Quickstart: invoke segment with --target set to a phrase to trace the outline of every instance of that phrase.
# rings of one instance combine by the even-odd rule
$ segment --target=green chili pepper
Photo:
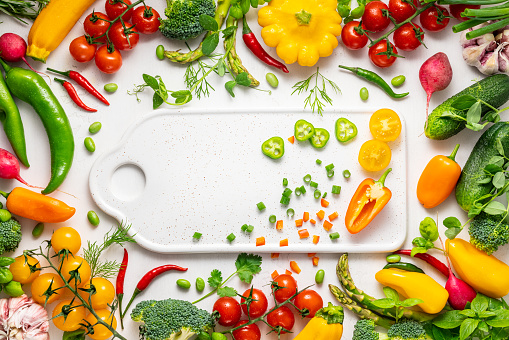
[[[71,167],[74,153],[74,140],[72,130],[68,119],[62,107],[48,85],[40,75],[33,71],[17,67],[10,67],[0,59],[0,63],[6,72],[6,84],[13,95],[26,102],[31,105],[39,116],[45,128],[49,140],[51,156],[51,178],[45,189],[41,190],[43,194],[48,194],[56,190],[62,183],[65,179]]]
[[[336,122],[335,127],[335,131],[336,137],[340,142],[345,143],[356,137],[356,136],[358,132],[356,125],[347,119],[345,118],[339,118]]]
[[[376,73],[368,70],[357,67],[350,67],[339,65],[339,67],[348,70],[352,72],[358,76],[367,80],[377,85],[385,91],[390,97],[395,98],[402,98],[408,95],[409,93],[396,94],[392,89],[388,83]]]
[[[294,130],[294,134],[295,138],[299,141],[304,141],[311,138],[313,135],[315,130],[313,125],[310,123],[304,120],[298,120],[295,124]]]
[[[262,150],[263,154],[273,159],[277,159],[282,157],[284,153],[284,140],[280,137],[275,136],[277,137],[268,138],[262,145]]]
[[[399,262],[395,263],[389,263],[384,266],[383,269],[387,269],[394,268],[412,272],[424,273],[424,271],[418,267],[410,263],[402,262]]]
[[[3,76],[0,75],[0,112],[3,112],[0,116],[0,121],[3,125],[5,133],[16,155],[22,164],[28,167],[30,166],[27,157],[24,130],[19,111],[4,80]]]
[[[309,140],[310,140],[311,145],[316,148],[323,148],[327,143],[330,137],[330,136],[329,132],[325,129],[321,128],[314,128],[314,133]]]

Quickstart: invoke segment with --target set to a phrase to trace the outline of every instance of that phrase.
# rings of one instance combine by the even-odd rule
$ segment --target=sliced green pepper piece
[[[312,146],[316,148],[323,148],[327,143],[330,137],[330,136],[329,132],[325,129],[321,128],[314,128],[314,133],[310,139],[309,139]]]
[[[307,140],[313,136],[315,130],[313,125],[310,123],[306,121],[301,119],[302,120],[298,120],[295,124],[294,133],[295,138],[299,141],[303,141]]]
[[[261,148],[263,153],[263,154],[273,159],[277,159],[282,157],[284,153],[284,140],[280,137],[275,136],[277,137],[274,137],[270,138],[263,143]]]
[[[336,122],[335,130],[336,136],[336,137],[340,142],[344,143],[349,141],[355,137],[357,135],[358,131],[356,125],[347,119],[345,118],[339,118]]]

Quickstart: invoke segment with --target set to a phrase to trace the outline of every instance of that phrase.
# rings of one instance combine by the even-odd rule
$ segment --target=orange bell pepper
[[[378,181],[368,178],[361,182],[350,202],[345,217],[345,223],[348,231],[352,234],[356,234],[367,226],[384,207],[388,202],[392,196],[391,192],[384,184],[386,177],[392,169],[390,167],[381,177]]]
[[[66,221],[74,215],[76,209],[59,200],[30,190],[20,187],[15,187],[10,193],[2,192],[0,190],[0,195],[6,197],[6,208],[13,214],[40,222],[53,223]]]
[[[431,159],[423,171],[419,179],[417,187],[417,197],[421,204],[426,208],[432,208],[437,206],[440,204],[452,193],[461,174],[461,167],[456,163],[455,158],[457,152],[460,145],[458,143],[450,156],[437,155]]]

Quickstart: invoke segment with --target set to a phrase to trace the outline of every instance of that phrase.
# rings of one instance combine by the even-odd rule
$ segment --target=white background
[[[141,94],[141,104],[125,92],[142,82],[142,73],[161,75],[169,88],[175,90],[182,89],[185,67],[155,58],[155,47],[162,43],[168,49],[187,48],[182,44],[175,44],[157,33],[151,36],[141,36],[139,45],[132,51],[123,53],[124,67],[114,75],[101,74],[92,62],[82,65],[71,59],[67,48],[72,39],[83,34],[82,23],[89,9],[57,50],[50,55],[46,65],[30,60],[36,69],[44,72],[45,66],[63,70],[71,69],[81,72],[100,90],[105,83],[114,82],[120,86],[115,94],[105,94],[112,106],[107,107],[77,86],[78,92],[87,105],[99,109],[96,113],[85,112],[74,105],[60,84],[52,82],[51,87],[65,108],[74,132],[76,147],[73,166],[65,182],[54,196],[77,208],[75,216],[68,221],[57,225],[47,224],[43,236],[36,240],[30,235],[35,222],[22,220],[24,236],[17,255],[24,249],[37,247],[42,240],[50,237],[53,230],[61,226],[72,226],[80,232],[83,240],[99,240],[117,222],[100,211],[91,198],[88,183],[89,170],[97,157],[118,142],[127,128],[141,117],[152,112],[151,93]],[[446,52],[450,59],[454,73],[453,82],[446,90],[433,96],[431,107],[435,107],[448,97],[482,78],[481,74],[463,62],[458,35],[451,34],[450,27],[443,33],[426,33],[425,43],[429,49],[422,47],[411,53],[401,53],[406,58],[397,61],[390,69],[376,69],[388,82],[392,77],[403,74],[407,77],[406,83],[397,91],[411,91],[407,98],[396,100],[390,98],[375,86],[337,68],[338,64],[375,69],[367,57],[367,49],[351,52],[340,45],[329,58],[320,59],[317,65],[323,73],[337,83],[343,94],[329,93],[333,99],[335,108],[348,109],[352,108],[373,109],[392,107],[405,118],[408,154],[408,221],[409,235],[405,246],[410,247],[412,238],[417,235],[419,222],[427,215],[441,220],[453,214],[465,222],[467,216],[457,206],[453,196],[436,209],[425,210],[420,205],[415,195],[417,180],[426,163],[436,154],[449,154],[457,142],[462,144],[456,160],[463,165],[480,133],[465,131],[447,141],[430,141],[422,134],[425,117],[425,94],[418,81],[418,69],[427,58],[440,51]],[[135,245],[128,245],[130,260],[126,278],[125,289],[127,299],[141,276],[150,268],[168,263],[189,267],[188,273],[167,273],[155,280],[146,291],[139,295],[138,302],[144,299],[184,298],[193,301],[198,295],[193,288],[184,292],[175,285],[176,278],[185,278],[193,282],[198,275],[206,279],[213,268],[220,269],[226,277],[234,270],[235,254],[198,254],[164,255],[151,252]],[[268,72],[275,72],[281,84],[271,95],[250,89],[235,88],[236,98],[231,98],[223,88],[225,80],[213,75],[209,78],[216,89],[209,98],[194,100],[185,107],[194,109],[302,107],[304,96],[292,95],[292,85],[312,74],[317,69],[290,65],[288,75],[270,68],[253,57],[239,36],[237,40],[238,52],[245,65],[261,82],[260,88],[270,89],[263,76]],[[307,254],[283,254],[277,259],[270,259],[270,254],[263,254],[262,272],[255,276],[253,284],[267,293],[271,272],[275,270],[282,272],[289,267],[289,260],[296,260],[303,270],[296,277],[301,288],[313,284],[316,270],[321,267],[326,273],[324,285],[316,287],[325,301],[336,302],[326,287],[329,283],[339,285],[335,272],[335,266],[340,254],[320,254],[319,268],[313,267]],[[31,169],[22,169],[21,174],[30,184],[45,186],[49,178],[50,157],[46,134],[40,120],[30,106],[18,101],[24,125]],[[353,277],[361,289],[382,298],[380,285],[374,280],[374,274],[385,264],[385,254],[350,254],[350,262]],[[27,38],[29,27],[1,15],[0,33],[15,32]],[[94,136],[97,151],[91,155],[83,146],[83,139],[89,135],[87,126],[96,121],[102,122],[103,129]],[[123,335],[129,339],[138,339],[138,325],[127,320]],[[350,339],[356,317],[346,311],[344,339]],[[86,213],[90,210],[98,211],[102,223],[96,229],[87,222]],[[415,262],[443,285],[444,279],[436,271],[422,262]],[[260,29],[256,22],[256,10],[252,10],[248,19],[252,29],[259,38]],[[122,250],[114,247],[104,254],[109,259],[121,260]],[[359,99],[359,89],[365,86],[370,90],[370,99],[365,103]],[[13,181],[1,180],[0,190],[8,191],[19,184]],[[235,278],[228,283],[242,293],[248,287]],[[146,2],[163,14],[165,1],[150,1]],[[212,297],[200,303],[199,307],[210,310],[216,298]],[[0,133],[0,147],[11,150],[5,136]],[[507,261],[509,256],[506,248],[497,252],[496,256]],[[95,11],[104,11],[103,0],[95,3]],[[51,327],[52,338],[60,338],[61,332]],[[297,321],[294,331],[301,329],[305,323]],[[273,335],[263,335],[263,339],[275,339]],[[282,339],[292,339],[293,335],[283,335]],[[275,55],[275,50],[268,48],[270,54]],[[468,238],[465,230],[461,236]],[[263,326],[262,335],[268,329]],[[234,206],[235,202],[224,202]]]

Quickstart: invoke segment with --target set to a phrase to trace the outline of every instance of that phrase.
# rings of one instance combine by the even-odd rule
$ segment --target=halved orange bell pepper
[[[384,207],[388,202],[392,196],[391,192],[384,184],[386,177],[392,169],[390,167],[381,177],[378,181],[368,178],[361,182],[350,202],[345,218],[345,222],[347,229],[351,234],[355,234],[365,228]]]

